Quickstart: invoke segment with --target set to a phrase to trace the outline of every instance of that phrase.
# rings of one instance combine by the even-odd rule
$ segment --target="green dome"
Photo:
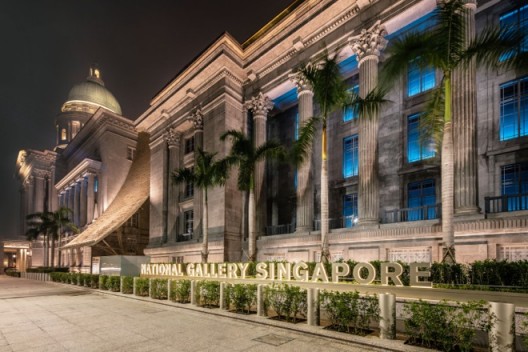
[[[121,115],[122,113],[120,105],[114,96],[109,90],[105,88],[103,81],[100,79],[98,70],[94,73],[91,73],[85,82],[75,85],[70,91],[68,95],[68,101],[64,104],[86,103],[100,107],[103,107],[117,114]]]

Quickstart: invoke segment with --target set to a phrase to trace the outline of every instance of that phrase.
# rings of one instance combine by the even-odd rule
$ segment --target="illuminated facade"
[[[384,49],[393,39],[410,31],[422,31],[433,25],[431,14],[437,4],[435,0],[324,1],[297,1],[242,45],[228,34],[221,36],[156,95],[149,109],[136,120],[136,128],[150,132],[151,161],[150,202],[150,241],[146,252],[154,262],[200,262],[201,196],[197,189],[190,191],[188,186],[173,186],[169,179],[170,171],[183,166],[192,167],[194,157],[192,145],[224,156],[230,147],[218,138],[225,130],[236,129],[252,134],[257,144],[272,138],[290,146],[297,136],[299,125],[318,112],[310,87],[293,73],[300,65],[311,61],[326,50],[337,53],[343,75],[351,91],[372,90],[384,59]],[[419,123],[429,92],[440,84],[440,74],[432,67],[419,67],[411,64],[408,73],[387,95],[390,102],[379,113],[379,126],[361,122],[348,107],[332,115],[329,124],[330,251],[332,259],[426,261],[442,260],[442,237],[440,223],[440,158],[432,143],[420,137]],[[528,173],[526,79],[520,73],[469,69],[457,75],[454,94],[455,176],[455,231],[457,260],[463,262],[491,258],[514,260],[528,259]],[[257,178],[258,228],[258,260],[318,260],[320,256],[320,154],[314,151],[311,161],[297,170],[292,166],[269,163]],[[247,202],[232,176],[225,187],[212,189],[209,200],[210,261],[236,261],[247,259]],[[527,9],[514,1],[468,1],[467,27],[479,29],[489,24],[525,26]],[[374,161],[375,172],[367,179],[368,168],[362,167],[361,159]],[[377,143],[378,155],[369,154]]]
[[[110,91],[105,88],[99,69],[91,66],[89,75],[85,81],[72,88],[56,119],[57,143],[53,151],[24,150],[20,152],[17,163],[21,185],[20,233],[27,232],[26,216],[37,212],[54,211],[61,207],[69,208],[72,212],[71,220],[83,233],[97,226],[96,223],[100,218],[109,217],[104,215],[118,197],[135,159],[138,135],[131,121],[121,115],[120,105]],[[70,266],[73,270],[90,271],[92,256],[122,254],[141,254],[148,240],[148,207],[136,207],[118,215],[114,224],[99,232],[104,236],[96,240],[74,247],[66,246],[81,235],[68,233],[56,244],[55,265]],[[32,243],[32,266],[51,266],[51,254],[46,242],[41,240]]]

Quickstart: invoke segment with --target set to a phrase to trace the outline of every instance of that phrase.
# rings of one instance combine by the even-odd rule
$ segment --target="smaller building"
[[[31,244],[29,241],[21,240],[7,240],[3,241],[0,241],[0,275],[4,274],[4,270],[12,268],[20,272],[25,272],[27,268],[31,267],[32,260],[31,262],[32,255],[31,248]]]

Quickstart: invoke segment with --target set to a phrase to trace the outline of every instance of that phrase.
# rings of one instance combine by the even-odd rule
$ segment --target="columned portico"
[[[80,201],[81,185],[79,181],[76,181],[73,185],[72,187],[74,192],[74,203],[73,207],[74,217],[74,222],[76,226],[80,226]]]
[[[94,219],[94,213],[95,199],[94,186],[95,174],[91,173],[88,173],[86,178],[87,190],[87,206],[86,204],[87,212],[87,217],[86,219],[88,224],[92,223]]]
[[[314,202],[313,197],[312,164],[311,149],[308,153],[309,157],[298,167],[297,174],[296,207],[296,233],[311,232],[313,225],[313,206]],[[305,125],[310,118],[314,116],[313,109],[313,93],[312,88],[300,73],[290,75],[290,79],[294,81],[297,87],[299,123],[299,128]]]
[[[174,186],[171,179],[172,172],[180,167],[179,163],[180,149],[181,133],[174,128],[169,128],[165,136],[166,141],[168,148],[168,157],[169,161],[168,174],[168,187],[167,191],[168,195],[167,206],[167,234],[169,240],[176,240],[178,229],[179,205],[179,196],[178,187]]]
[[[267,139],[267,118],[268,112],[272,109],[274,104],[269,97],[260,92],[259,94],[246,102],[246,107],[253,112],[253,141],[255,148],[265,143]],[[266,222],[266,203],[265,180],[265,161],[259,161],[255,168],[254,181],[254,185],[256,208],[256,226],[257,236],[263,233]]]
[[[80,183],[80,207],[79,205],[80,213],[79,217],[80,221],[79,226],[82,227],[86,225],[87,223],[87,191],[88,183],[86,177],[82,177]]]
[[[359,225],[373,225],[379,223],[379,184],[377,168],[377,151],[379,120],[379,113],[375,111],[375,115],[368,118],[360,118],[359,127],[359,170],[358,205]],[[349,39],[351,46],[357,57],[359,69],[359,95],[364,98],[377,87],[378,81],[378,65],[380,52],[385,46],[387,41],[383,38],[386,33],[386,29],[378,21],[368,30],[362,30],[361,34]]]
[[[473,59],[468,66],[460,67],[453,72],[453,88],[452,92],[453,106],[453,131],[455,158],[455,215],[470,215],[479,213],[478,201],[477,166],[477,148],[476,144],[477,134],[476,103],[476,63]],[[465,45],[467,46],[475,37],[475,22],[476,0],[466,0],[465,24],[466,30]]]
[[[198,148],[203,150],[204,146],[203,142],[204,118],[201,108],[198,108],[192,112],[190,116],[190,119],[193,124],[194,128],[194,144],[195,152],[194,157],[196,162],[198,152]],[[203,200],[202,191],[198,188],[194,186],[193,205],[193,232],[195,235],[195,239],[202,235],[202,206]]]

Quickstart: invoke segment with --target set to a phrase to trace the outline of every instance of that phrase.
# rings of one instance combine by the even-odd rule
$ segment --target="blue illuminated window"
[[[347,194],[343,196],[343,224],[345,228],[353,227],[358,216],[358,196],[356,192],[352,194]]]
[[[343,177],[346,178],[358,175],[358,134],[344,138],[343,143]]]
[[[357,112],[349,105],[348,105],[344,107],[343,112],[343,121],[345,122],[350,121],[357,118],[358,116]],[[354,94],[359,94],[359,85],[356,85],[349,89],[349,92],[356,93]]]
[[[294,139],[297,141],[299,137],[299,114],[297,111],[295,118],[295,126]],[[297,190],[298,184],[298,171],[299,170],[295,169],[294,174],[294,189]]]
[[[524,78],[506,83],[500,86],[500,140],[503,141],[512,139],[528,135],[528,78]]]
[[[407,133],[408,131],[407,146],[407,158],[409,163],[427,159],[435,156],[434,144],[432,140],[426,141],[421,140],[420,123],[420,118],[421,114],[415,114],[408,116]]]
[[[515,164],[506,165],[501,168],[502,190],[502,195],[519,195],[518,197],[508,197],[507,201],[508,203],[507,211],[528,210],[528,196],[520,196],[524,194],[528,194],[528,163],[519,163]]]
[[[94,193],[97,193],[98,191],[99,185],[99,181],[97,176],[95,177],[94,178],[94,183],[93,187]]]
[[[510,28],[516,30],[523,31],[525,34],[528,29],[528,5],[526,5],[521,7],[500,16],[500,28]],[[524,38],[518,50],[521,52],[525,52],[528,51],[528,38]],[[501,57],[501,61],[507,59],[510,55],[506,54]]]
[[[410,208],[408,211],[407,221],[413,221],[431,219],[437,218],[436,209],[437,208],[433,207],[436,203],[436,192],[434,179],[420,181],[408,183],[408,208]]]
[[[432,67],[420,67],[416,62],[410,61],[408,68],[408,96],[410,97],[434,88],[436,84],[435,69]]]

